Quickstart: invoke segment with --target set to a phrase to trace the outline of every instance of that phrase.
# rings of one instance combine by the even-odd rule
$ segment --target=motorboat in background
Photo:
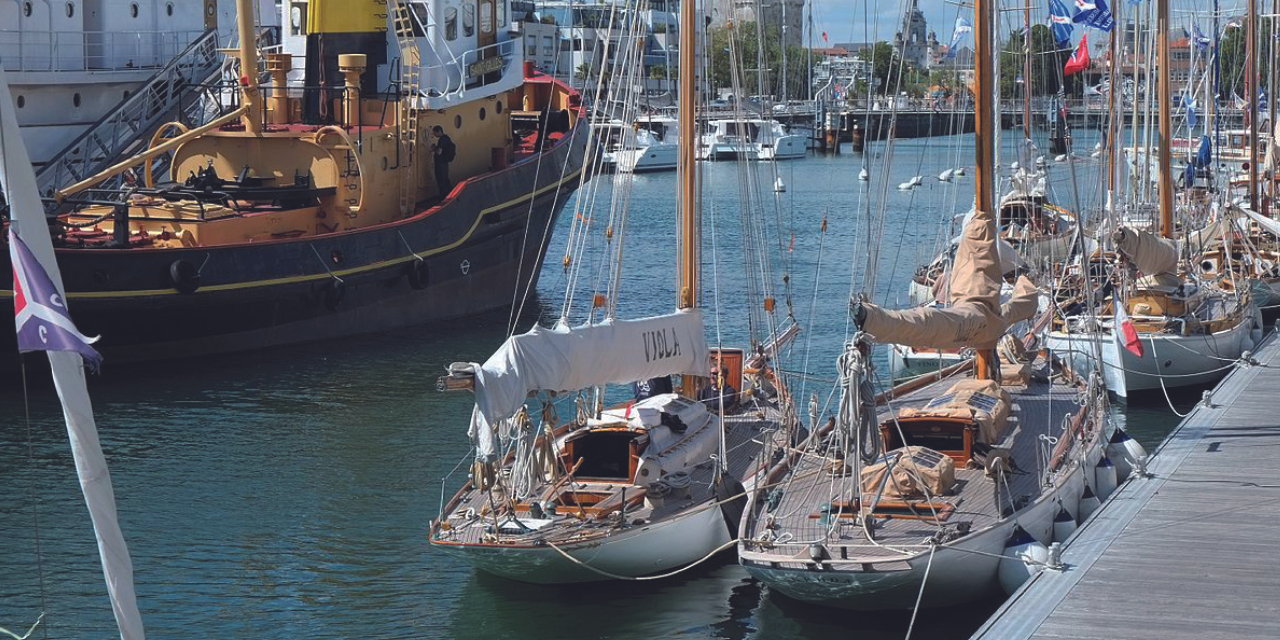
[[[714,119],[707,122],[708,131],[701,136],[701,143],[698,159],[711,160],[744,159],[749,160],[781,160],[803,158],[807,152],[807,141],[804,136],[789,133],[785,126],[775,120],[767,120],[755,118],[733,118],[729,119]]]

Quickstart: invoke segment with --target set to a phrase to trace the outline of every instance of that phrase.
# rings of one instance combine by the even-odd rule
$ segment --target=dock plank
[[[1276,553],[1276,531],[1280,529],[1280,411],[1273,391],[1280,388],[1280,341],[1271,336],[1255,351],[1262,367],[1240,367],[1229,374],[1212,393],[1213,407],[1198,406],[1161,445],[1147,467],[1151,476],[1128,481],[1073,537],[1063,551],[1064,571],[1044,571],[1024,585],[972,637],[978,639],[1145,640],[1187,638],[1223,640],[1274,637],[1280,627],[1280,555]]]

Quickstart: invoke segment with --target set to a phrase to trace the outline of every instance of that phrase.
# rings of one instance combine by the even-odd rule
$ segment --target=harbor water
[[[669,580],[551,587],[523,585],[484,575],[428,547],[426,532],[442,501],[465,480],[471,396],[435,392],[435,380],[452,361],[483,361],[507,336],[513,320],[506,314],[277,350],[125,369],[107,364],[89,384],[134,567],[140,608],[150,637],[289,638],[849,638],[903,638],[910,612],[853,615],[794,602],[756,583],[726,555]],[[764,204],[776,321],[791,309],[802,330],[780,366],[801,375],[793,388],[800,398],[829,395],[837,356],[845,339],[848,295],[864,286],[868,237],[880,253],[872,300],[902,305],[913,269],[933,255],[954,218],[972,202],[972,142],[965,137],[897,141],[891,153],[880,144],[868,145],[870,182],[858,181],[861,155],[818,157],[749,169],[730,163],[709,165],[705,190],[714,231],[706,239],[708,325],[714,342],[739,347],[747,329],[746,282],[760,271],[744,264],[743,191]],[[107,638],[116,635],[89,519],[79,491],[58,400],[37,357],[27,356],[26,380],[9,380],[0,391],[0,626],[18,631],[45,612],[43,638]],[[674,173],[637,176],[630,195],[618,315],[631,318],[674,308]],[[562,265],[569,228],[580,209],[571,203],[558,223],[537,293],[514,322],[519,331],[559,316],[569,280]],[[921,612],[914,633],[958,638],[977,628],[1000,602],[995,598],[959,610]],[[1115,411],[1133,435],[1151,448],[1178,422],[1159,396]],[[597,287],[598,246],[572,258],[589,262],[573,285],[579,310]],[[1100,172],[1095,159],[1076,166],[1081,201],[1096,204]],[[1065,166],[1053,167],[1053,197],[1068,207],[1075,196]],[[602,239],[612,178],[604,175],[592,234]],[[883,227],[867,227],[867,200],[887,200]],[[946,184],[934,177],[954,166],[967,166],[968,176]],[[909,193],[896,187],[916,174],[925,183]],[[787,192],[773,193],[774,177],[781,177]]]

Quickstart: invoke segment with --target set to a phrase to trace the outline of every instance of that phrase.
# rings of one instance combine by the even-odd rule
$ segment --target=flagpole
[[[54,384],[62,405],[70,445],[82,493],[91,518],[109,598],[122,640],[144,640],[145,634],[135,597],[132,562],[119,524],[112,482],[99,439],[84,373],[85,359],[79,351],[47,350]],[[2,68],[0,68],[0,183],[10,206],[10,252],[14,258],[15,274],[21,271],[27,284],[22,286],[27,305],[60,305],[64,311],[66,297],[32,167],[14,115],[12,97]],[[31,285],[37,269],[43,271],[44,281],[38,286]],[[51,343],[57,330],[42,326]],[[22,348],[23,333],[19,327],[19,347]],[[43,299],[38,299],[36,290],[43,290]],[[85,344],[82,348],[93,354],[92,348]]]

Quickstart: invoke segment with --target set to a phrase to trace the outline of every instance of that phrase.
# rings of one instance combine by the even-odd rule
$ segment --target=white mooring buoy
[[[1019,526],[1015,528],[1006,545],[998,569],[999,582],[1006,593],[1011,595],[1024,583],[1043,569],[1049,555],[1047,547],[1041,543]]]
[[[1065,507],[1060,507],[1058,514],[1055,517],[1053,524],[1053,541],[1058,542],[1065,542],[1068,537],[1076,530],[1077,524],[1074,519]]]
[[[1101,506],[1101,502],[1092,489],[1086,484],[1084,492],[1080,500],[1077,512],[1079,521],[1083,523]]]
[[[1116,468],[1113,462],[1107,457],[1103,457],[1095,468],[1096,492],[1099,499],[1104,500],[1116,489],[1118,482]]]
[[[780,193],[786,192],[787,187],[780,176],[775,179],[773,191]]]
[[[1145,469],[1147,454],[1141,444],[1131,437],[1122,429],[1116,429],[1111,438],[1106,448],[1106,456],[1112,460],[1116,466],[1117,478],[1121,481],[1128,477],[1136,470],[1141,473]]]

